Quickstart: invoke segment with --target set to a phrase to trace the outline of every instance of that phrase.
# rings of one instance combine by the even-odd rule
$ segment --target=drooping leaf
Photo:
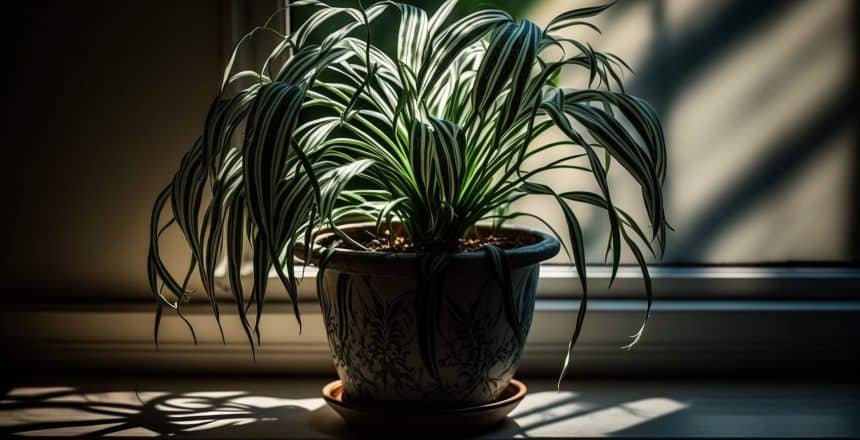
[[[502,303],[506,319],[516,339],[518,344],[522,344],[523,331],[515,303],[516,299],[514,294],[513,283],[511,277],[511,268],[504,251],[491,244],[487,244],[484,248],[499,287],[499,291],[502,296]]]

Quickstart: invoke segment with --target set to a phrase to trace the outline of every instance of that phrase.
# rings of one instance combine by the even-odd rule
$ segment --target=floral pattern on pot
[[[344,385],[346,399],[374,405],[461,407],[484,404],[496,400],[507,387],[517,368],[533,315],[539,266],[533,264],[511,269],[515,311],[521,333],[518,338],[505,316],[504,293],[488,264],[485,271],[448,274],[441,282],[442,288],[430,294],[439,296],[436,345],[438,378],[429,371],[421,355],[416,307],[421,279],[410,275],[375,274],[355,274],[329,269],[324,272],[323,287],[319,293],[326,331],[337,372]]]

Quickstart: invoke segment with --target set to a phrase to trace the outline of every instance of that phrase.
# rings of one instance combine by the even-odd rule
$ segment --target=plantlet
[[[594,50],[589,44],[556,34],[567,27],[594,26],[584,20],[605,10],[609,5],[577,9],[560,14],[543,29],[498,10],[479,10],[456,20],[447,20],[456,0],[447,0],[433,15],[409,5],[382,1],[365,8],[335,8],[314,0],[298,0],[289,6],[312,8],[311,16],[288,36],[266,24],[254,30],[239,43],[226,67],[222,84],[206,118],[202,134],[185,155],[173,179],[159,195],[153,209],[148,267],[150,287],[159,295],[155,337],[164,305],[180,314],[192,273],[197,270],[220,328],[219,307],[214,297],[216,264],[226,257],[231,292],[253,350],[253,331],[258,339],[269,271],[272,267],[286,288],[300,324],[295,261],[299,242],[310,243],[321,227],[336,231],[345,246],[364,250],[367,242],[340,232],[341,224],[367,219],[377,224],[372,238],[394,240],[383,232],[399,230],[431,266],[444,264],[445,254],[457,251],[460,238],[470,236],[478,222],[493,222],[496,227],[511,219],[538,216],[507,210],[511,203],[524,197],[542,197],[556,204],[563,213],[572,247],[566,250],[574,263],[584,292],[562,373],[563,378],[586,312],[587,282],[583,233],[571,202],[605,209],[610,230],[607,246],[614,280],[623,247],[629,249],[642,269],[650,312],[651,284],[641,246],[654,253],[651,243],[656,241],[662,253],[667,228],[661,191],[666,172],[665,140],[656,114],[646,102],[624,93],[620,71],[628,67],[617,57]],[[607,177],[612,161],[638,183],[651,229],[647,235],[632,217],[614,204]],[[160,236],[169,225],[179,227],[191,252],[190,267],[182,276],[174,275],[162,261],[158,245]],[[236,53],[249,37],[270,34],[277,42],[266,62],[256,70],[233,72]],[[592,174],[600,191],[560,192],[533,179],[550,170]],[[384,12],[400,15],[396,53],[388,54],[373,45],[372,22]],[[589,81],[577,90],[555,85],[561,68],[584,69]],[[253,284],[247,297],[239,275],[247,245],[253,249]],[[503,279],[506,269],[501,253],[491,245],[485,250]],[[549,130],[560,130],[567,139],[542,145],[535,139]],[[557,157],[534,169],[523,166],[553,151]],[[317,41],[313,31],[329,24],[335,30]],[[253,324],[247,316],[252,304],[257,306]],[[645,322],[629,345],[640,339]]]

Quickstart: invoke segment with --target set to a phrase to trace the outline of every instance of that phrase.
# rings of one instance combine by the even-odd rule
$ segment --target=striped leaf
[[[484,54],[480,67],[477,72],[472,97],[474,111],[481,115],[487,113],[500,95],[503,89],[509,88],[501,119],[497,124],[497,136],[509,126],[519,109],[521,99],[537,54],[541,33],[540,29],[531,22],[524,21],[518,24],[512,22],[501,26],[493,36]]]
[[[599,14],[612,6],[614,2],[604,5],[582,8],[572,10],[561,14],[551,20],[546,29],[546,33],[554,32],[576,24],[584,23],[580,21],[585,18],[589,18]]]

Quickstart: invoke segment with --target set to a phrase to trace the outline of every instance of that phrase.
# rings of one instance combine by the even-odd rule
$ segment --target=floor
[[[327,378],[288,379],[274,378],[108,377],[67,379],[47,378],[22,380],[4,388],[0,408],[0,435],[64,437],[82,435],[139,437],[172,436],[194,438],[350,438],[357,437],[318,395]],[[822,383],[664,380],[660,381],[570,380],[559,393],[550,379],[525,379],[530,393],[499,429],[483,434],[482,438],[575,436],[660,437],[860,437],[860,392],[854,383]]]

